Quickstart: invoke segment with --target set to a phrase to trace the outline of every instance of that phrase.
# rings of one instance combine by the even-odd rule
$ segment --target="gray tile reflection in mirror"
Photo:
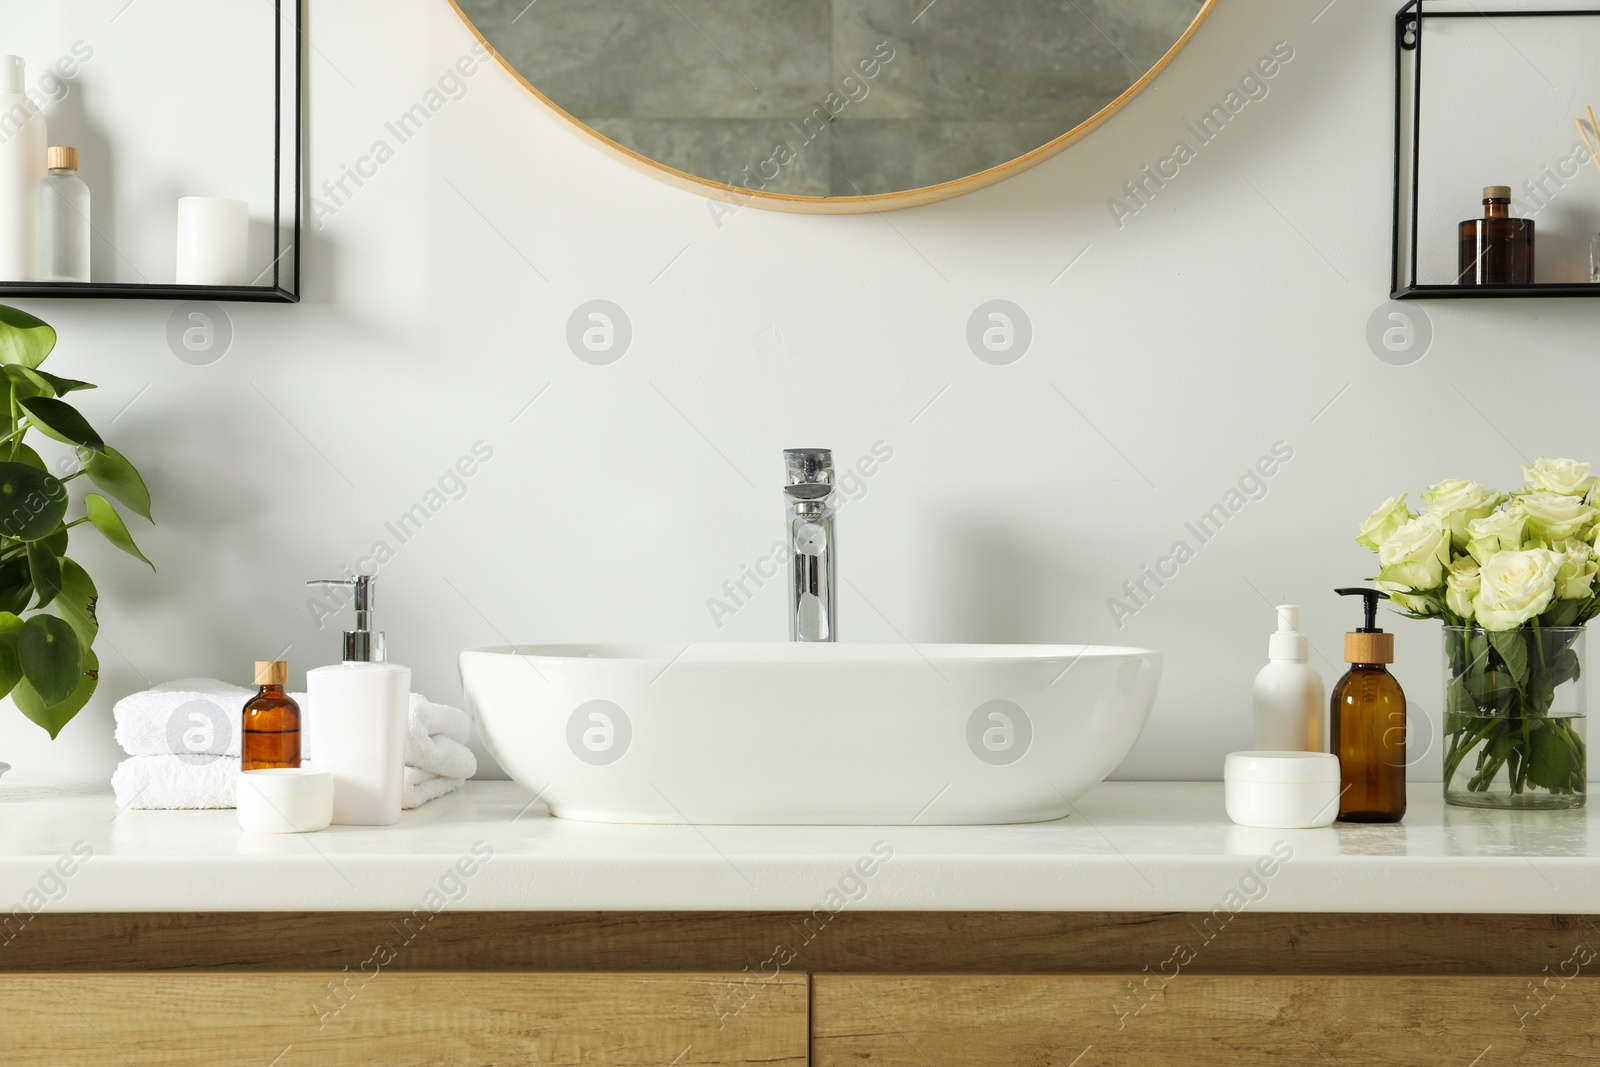
[[[1128,89],[1179,40],[1202,7],[1197,0],[721,0],[458,0],[462,9],[496,50],[547,98],[610,139],[670,167],[733,185],[801,196],[878,194],[954,180],[1023,155],[1079,124]]]

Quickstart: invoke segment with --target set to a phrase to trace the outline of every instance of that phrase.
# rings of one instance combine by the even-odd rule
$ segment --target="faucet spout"
[[[837,500],[831,451],[826,449],[787,449],[785,453],[787,483],[784,489],[790,573],[788,610],[790,640],[809,642],[836,641],[836,549],[834,528]]]

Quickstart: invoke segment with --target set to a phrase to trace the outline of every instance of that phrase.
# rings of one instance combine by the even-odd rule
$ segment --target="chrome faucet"
[[[832,455],[829,449],[788,449],[784,452],[786,468],[785,501],[790,574],[788,606],[790,641],[827,642],[836,641],[835,568],[836,548],[834,522],[838,499],[835,487]]]

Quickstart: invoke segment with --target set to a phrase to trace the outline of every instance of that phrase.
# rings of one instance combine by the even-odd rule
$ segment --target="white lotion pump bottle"
[[[334,789],[332,822],[349,825],[392,825],[401,814],[404,773],[404,744],[407,733],[411,683],[411,669],[385,662],[384,634],[371,630],[373,576],[360,575],[352,580],[316,580],[307,584],[353,588],[357,628],[343,634],[343,662],[307,671],[308,718],[310,761],[316,770],[331,772]]]
[[[36,279],[38,189],[47,174],[48,132],[43,114],[26,95],[24,58],[7,54],[0,57],[0,143],[0,282],[31,281]]]
[[[1295,751],[1326,752],[1328,748],[1325,714],[1326,706],[1324,685],[1319,673],[1308,663],[1309,641],[1298,629],[1300,607],[1296,605],[1278,605],[1276,609],[1279,628],[1269,637],[1269,662],[1256,676],[1253,692],[1254,714],[1254,749],[1261,751]]]

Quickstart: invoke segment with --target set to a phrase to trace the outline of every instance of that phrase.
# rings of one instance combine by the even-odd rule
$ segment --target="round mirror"
[[[824,212],[871,211],[931,202],[991,184],[1053,155],[1103,122],[1157,75],[1209,14],[1213,0],[451,0],[468,24],[514,75],[563,119],[623,160],[703,195],[782,210]]]

